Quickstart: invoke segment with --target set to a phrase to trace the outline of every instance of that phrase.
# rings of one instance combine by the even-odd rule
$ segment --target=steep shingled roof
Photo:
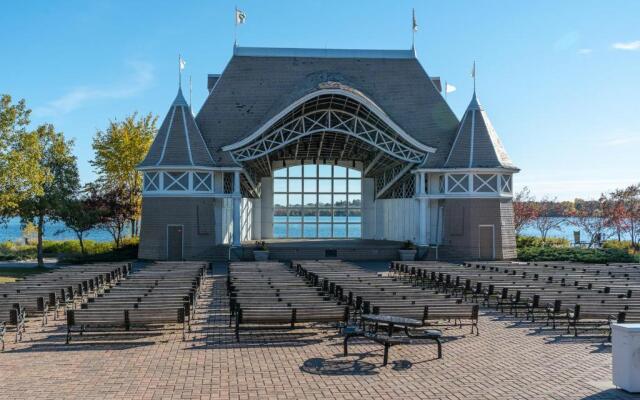
[[[239,141],[255,132],[264,124],[294,101],[313,91],[326,82],[337,82],[356,89],[372,100],[400,127],[408,134],[423,144],[436,148],[436,153],[429,156],[428,166],[442,167],[455,137],[458,120],[411,51],[387,51],[381,50],[363,51],[308,49],[263,49],[237,48],[233,56],[196,117],[196,121],[218,165],[233,165],[232,159],[221,148]]]
[[[167,166],[190,166],[211,167],[215,164],[181,90],[180,88],[178,93],[167,114],[154,140],[146,157],[139,167]]]
[[[446,168],[500,168],[517,169],[506,152],[485,111],[479,102],[474,91],[472,99],[461,121],[453,144],[444,166]]]

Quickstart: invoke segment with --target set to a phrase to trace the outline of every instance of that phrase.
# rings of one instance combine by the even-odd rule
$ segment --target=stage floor
[[[296,259],[331,259],[354,260],[394,260],[398,258],[398,250],[403,246],[403,242],[386,240],[356,239],[265,239],[266,245],[269,251],[269,259],[285,261]],[[244,260],[254,259],[253,251],[256,246],[256,241],[243,242],[238,258]]]
[[[268,247],[274,247],[289,248],[293,247],[306,248],[351,248],[355,249],[372,248],[391,248],[396,249],[402,246],[404,242],[385,240],[359,239],[307,239],[301,238],[299,239],[269,239],[259,240],[266,242]],[[255,247],[255,241],[242,242],[242,247]]]

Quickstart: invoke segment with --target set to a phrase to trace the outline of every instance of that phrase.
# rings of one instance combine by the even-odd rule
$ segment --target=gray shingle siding
[[[239,141],[252,133],[294,101],[317,89],[319,84],[330,81],[339,82],[360,91],[374,102],[397,124],[410,135],[424,144],[436,148],[437,152],[429,157],[429,166],[442,166],[449,152],[459,121],[435,87],[417,59],[382,59],[270,57],[234,56],[231,60],[197,116],[196,121],[216,161],[223,164],[232,162],[221,150],[222,147]]]
[[[457,136],[450,150],[447,162],[445,164],[445,168],[505,168],[516,169],[505,150],[500,140],[492,126],[487,114],[478,103],[475,94],[464,115]]]
[[[158,166],[201,166],[205,167],[214,166],[214,164],[192,114],[180,90],[167,114],[144,160],[140,165],[141,167]]]

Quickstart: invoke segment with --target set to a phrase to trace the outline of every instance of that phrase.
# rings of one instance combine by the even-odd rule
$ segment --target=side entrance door
[[[481,260],[491,260],[495,259],[495,238],[494,225],[479,225],[479,236],[478,240],[479,244],[479,251],[478,258]]]
[[[172,261],[183,261],[183,225],[167,225],[167,260]]]

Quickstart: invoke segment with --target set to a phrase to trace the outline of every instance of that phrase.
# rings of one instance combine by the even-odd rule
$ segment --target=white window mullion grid
[[[326,208],[321,208],[319,203],[320,187],[320,183],[319,164],[315,164],[315,172],[314,176],[308,176],[304,171],[304,165],[301,165],[301,172],[300,177],[291,177],[289,167],[283,177],[277,177],[274,179],[286,179],[285,188],[286,192],[274,191],[274,195],[283,195],[286,197],[285,208],[286,217],[284,222],[274,222],[274,224],[285,224],[285,237],[289,238],[298,237],[305,237],[304,226],[310,224],[315,225],[315,235],[311,237],[320,237],[320,226],[328,226],[330,230],[328,235],[329,239],[339,237],[334,234],[334,227],[337,223],[334,215],[338,209],[344,212],[345,221],[338,223],[345,226],[345,234],[339,238],[349,238],[349,230],[350,220],[349,213],[353,210],[361,209],[361,205],[353,207],[349,204],[350,194],[361,196],[361,191],[356,193],[349,193],[349,185],[351,180],[361,180],[361,178],[352,178],[348,168],[346,168],[347,172],[346,177],[336,178],[335,173],[335,166],[331,166],[331,175],[321,179],[329,179],[330,191],[321,193],[330,195],[330,205]],[[315,197],[315,206],[312,208],[305,207],[305,195],[304,182],[306,178],[311,178],[316,179],[315,188],[315,193],[306,193]],[[345,181],[345,190],[339,194],[345,197],[345,206],[337,208],[335,205],[335,198],[336,192],[335,179],[340,179]],[[301,179],[301,190],[295,192],[291,191],[290,179]],[[299,195],[301,199],[301,205],[294,207],[289,200],[289,195]],[[305,222],[305,211],[313,209],[315,217],[315,222]],[[329,222],[320,222],[320,216],[319,214],[321,209],[329,212]],[[300,236],[293,236],[290,226],[294,224],[301,226]],[[294,209],[300,216],[300,222],[290,221],[291,213]],[[362,225],[362,221],[350,225],[360,225],[360,230]]]

